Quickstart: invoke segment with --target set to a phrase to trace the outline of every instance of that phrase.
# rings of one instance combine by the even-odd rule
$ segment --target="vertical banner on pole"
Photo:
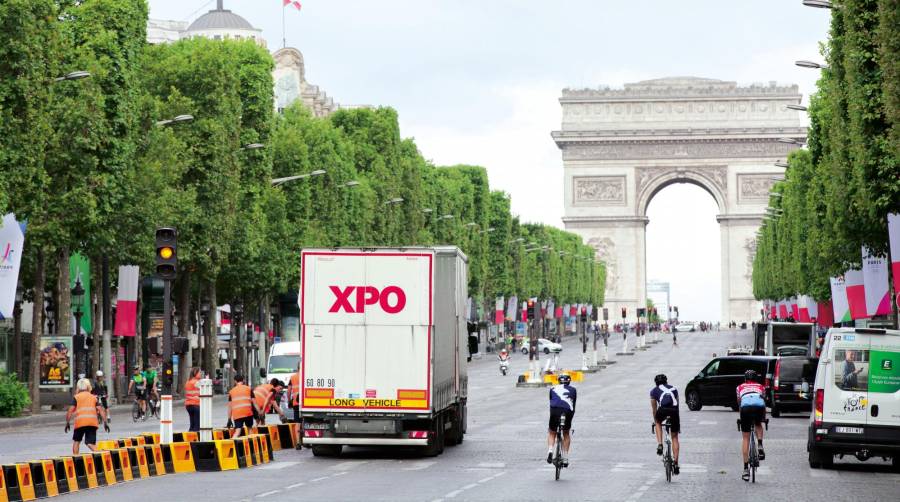
[[[3,215],[2,226],[0,230],[0,319],[9,319],[13,317],[13,313],[20,266],[26,226],[24,222],[18,222],[13,213]]]
[[[895,302],[900,309],[900,213],[888,214],[888,227],[890,256],[891,258],[891,270],[893,277],[894,294],[896,295]]]
[[[87,334],[92,332],[92,324],[91,283],[90,265],[88,259],[79,253],[76,253],[71,256],[69,261],[70,277],[70,288],[74,288],[77,281],[80,280],[81,284],[85,291],[81,307],[82,316],[81,319],[81,329],[83,334]],[[75,328],[73,322],[73,334]],[[76,305],[72,305],[73,309]]]
[[[495,314],[494,323],[499,326],[502,326],[504,321],[504,298],[501,296],[496,298],[495,305]]]
[[[852,320],[862,319],[867,317],[864,278],[862,270],[848,270],[845,274],[846,294],[850,310],[850,315]]]
[[[506,318],[512,321],[516,321],[516,314],[518,306],[518,301],[516,295],[509,298],[507,306]]]
[[[790,297],[790,313],[794,320],[798,320],[800,316],[799,310],[798,297]]]
[[[848,322],[852,320],[850,310],[846,288],[846,284],[843,277],[830,277],[832,300],[833,321],[836,323]]]
[[[864,285],[867,315],[870,316],[890,315],[891,309],[889,287],[889,277],[887,259],[881,256],[873,256],[867,247],[862,246],[862,269],[864,280]]]
[[[118,292],[114,335],[124,337],[132,337],[136,336],[136,319],[139,281],[139,266],[120,266],[118,274]]]

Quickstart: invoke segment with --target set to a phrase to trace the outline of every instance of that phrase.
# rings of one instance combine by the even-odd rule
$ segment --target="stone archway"
[[[565,182],[565,227],[582,235],[608,266],[606,304],[616,314],[625,306],[632,322],[636,308],[646,300],[646,210],[654,195],[670,184],[686,182],[696,184],[708,192],[718,204],[722,255],[722,320],[742,322],[757,318],[759,305],[752,297],[751,277],[756,232],[762,220],[773,180],[784,173],[773,162],[783,161],[794,145],[777,141],[782,137],[805,140],[806,130],[798,112],[785,106],[801,102],[796,86],[758,85],[742,87],[733,82],[689,77],[674,77],[627,84],[621,89],[564,90],[560,101],[563,108],[562,129],[551,134],[562,152]]]

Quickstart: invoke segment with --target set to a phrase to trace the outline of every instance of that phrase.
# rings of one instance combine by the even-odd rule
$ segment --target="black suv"
[[[815,374],[818,363],[818,359],[801,356],[781,356],[777,360],[774,372],[774,380],[769,399],[771,407],[771,413],[773,417],[779,417],[782,412],[796,411],[809,412],[812,408],[812,390],[815,380]]]
[[[704,406],[726,406],[738,411],[736,392],[737,387],[744,382],[744,375],[747,370],[754,370],[765,379],[764,385],[769,390],[771,383],[777,358],[768,356],[728,356],[714,358],[685,387],[685,397],[688,408],[692,411],[698,411]]]

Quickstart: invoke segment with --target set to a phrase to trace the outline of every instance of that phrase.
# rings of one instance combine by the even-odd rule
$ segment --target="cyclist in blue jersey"
[[[571,384],[571,376],[567,374],[561,374],[558,378],[559,384],[550,388],[549,396],[550,406],[550,412],[548,442],[548,450],[547,463],[553,463],[553,449],[556,439],[556,430],[560,423],[561,416],[565,415],[565,423],[563,427],[563,465],[568,467],[568,454],[571,441],[570,431],[572,422],[574,416],[577,392]]]
[[[676,387],[667,383],[667,377],[664,373],[654,377],[655,387],[650,390],[651,410],[656,425],[655,430],[657,442],[657,455],[663,455],[663,447],[662,440],[663,434],[661,423],[668,418],[670,425],[670,432],[672,440],[673,466],[672,473],[677,476],[680,472],[678,461],[680,446],[679,436],[680,432],[679,397],[678,391]]]

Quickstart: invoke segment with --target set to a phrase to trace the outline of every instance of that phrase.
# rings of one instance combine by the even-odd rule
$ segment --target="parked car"
[[[537,350],[546,354],[562,352],[562,345],[540,337],[537,341]],[[525,339],[522,346],[521,351],[523,354],[528,355],[529,351],[529,341]]]
[[[811,390],[815,375],[817,360],[803,355],[795,356],[782,356],[777,359],[775,366],[773,383],[769,397],[771,408],[771,415],[778,418],[782,412],[798,411],[805,412],[810,412],[812,408]]]
[[[863,461],[873,457],[891,457],[894,471],[900,471],[900,400],[896,399],[900,391],[900,331],[868,328],[832,328],[827,333],[818,364],[814,388],[814,411],[810,416],[807,447],[809,464],[811,468],[832,467],[835,455],[851,454]]]
[[[675,327],[675,330],[679,332],[693,332],[697,329],[696,328],[695,324],[690,322],[685,322],[680,324]]]
[[[685,387],[685,397],[688,408],[692,411],[698,411],[704,406],[723,406],[738,410],[736,392],[737,386],[744,382],[744,375],[747,370],[753,370],[765,378],[764,384],[767,389],[771,386],[771,382],[777,357],[763,356],[726,356],[716,358],[709,362]]]

